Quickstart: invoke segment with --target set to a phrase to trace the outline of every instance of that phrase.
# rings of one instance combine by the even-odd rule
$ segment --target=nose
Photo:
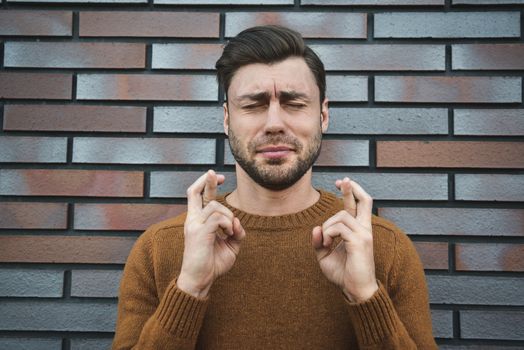
[[[285,128],[285,124],[283,119],[284,115],[281,107],[279,101],[271,101],[267,110],[267,114],[265,126],[265,133],[284,133]]]

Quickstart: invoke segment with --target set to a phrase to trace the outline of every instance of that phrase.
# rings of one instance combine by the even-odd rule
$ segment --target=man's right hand
[[[181,271],[176,283],[180,290],[199,298],[204,298],[208,293],[211,286],[216,278],[226,273],[232,268],[240,249],[240,243],[246,234],[239,221],[227,207],[215,201],[218,185],[223,183],[225,179],[223,175],[217,175],[213,170],[209,170],[192,184],[187,190],[188,206],[187,215],[184,226],[184,250]]]

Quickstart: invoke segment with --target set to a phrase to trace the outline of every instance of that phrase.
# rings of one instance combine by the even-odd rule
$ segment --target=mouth
[[[265,146],[260,148],[256,150],[256,153],[261,155],[266,158],[281,158],[286,156],[295,151],[295,149],[291,147],[287,146],[279,145],[271,145],[269,146]]]

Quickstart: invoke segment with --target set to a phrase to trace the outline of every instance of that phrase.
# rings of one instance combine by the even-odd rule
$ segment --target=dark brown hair
[[[232,79],[237,70],[243,66],[250,64],[257,63],[270,64],[279,62],[294,56],[303,58],[313,74],[320,92],[320,103],[324,101],[326,86],[326,80],[324,66],[319,57],[315,54],[313,50],[306,45],[301,35],[295,31],[281,26],[271,25],[259,26],[246,29],[230,40],[226,45],[221,56],[216,63],[218,84],[223,88],[226,95]]]

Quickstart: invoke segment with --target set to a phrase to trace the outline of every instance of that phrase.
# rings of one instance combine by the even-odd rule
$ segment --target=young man
[[[327,130],[329,121],[328,102],[325,96],[325,73],[321,60],[305,45],[299,33],[281,27],[265,26],[247,29],[227,44],[217,64],[218,80],[228,96],[224,108],[224,126],[236,163],[237,188],[229,195],[217,197],[217,186],[228,180],[211,170],[201,176],[188,190],[188,212],[181,216],[152,226],[137,241],[127,261],[121,285],[114,349],[437,349],[432,334],[427,290],[422,266],[410,239],[390,222],[372,215],[372,199],[358,184],[347,178],[335,182],[343,197],[314,189],[311,184],[312,166],[320,151],[322,133]]]

